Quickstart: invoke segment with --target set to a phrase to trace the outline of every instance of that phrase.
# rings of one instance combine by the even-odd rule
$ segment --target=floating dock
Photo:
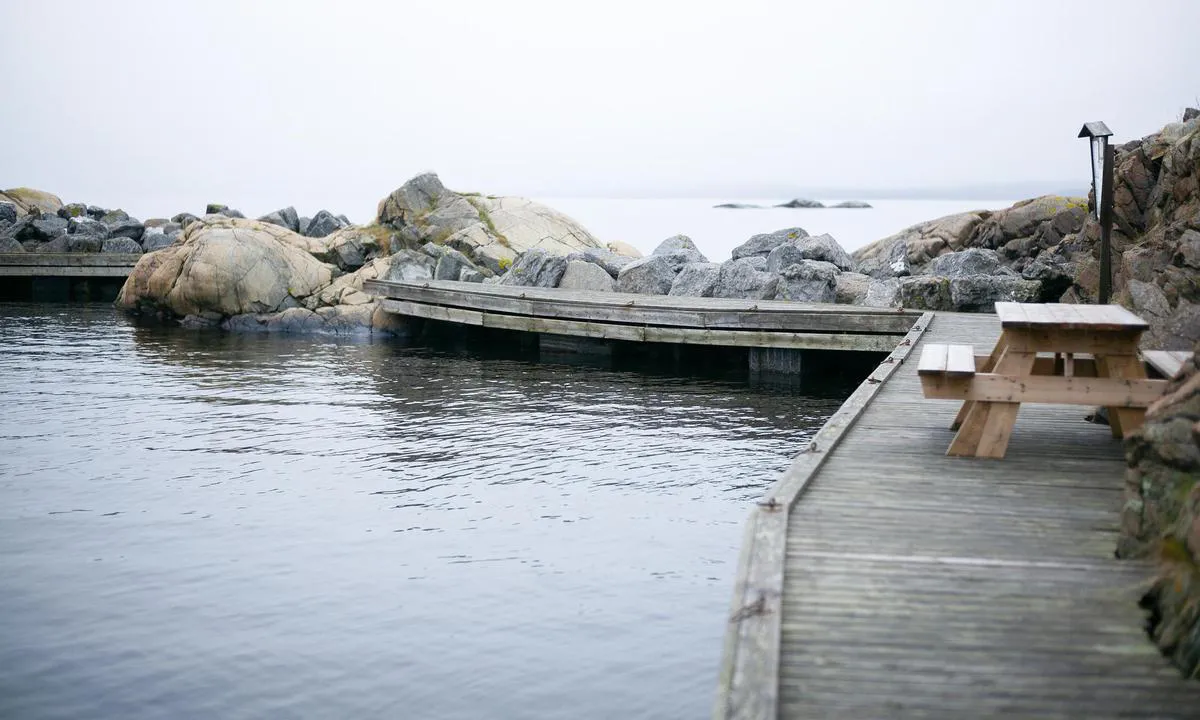
[[[138,254],[98,253],[0,253],[0,277],[71,277],[126,278],[142,256]]]

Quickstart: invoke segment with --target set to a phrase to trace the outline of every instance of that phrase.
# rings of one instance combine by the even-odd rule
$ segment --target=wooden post
[[[1113,210],[1114,198],[1113,187],[1115,148],[1105,142],[1101,196],[1097,201],[1099,202],[1101,231],[1099,294],[1099,304],[1108,304],[1111,298],[1112,284],[1111,253],[1111,234],[1113,222]]]

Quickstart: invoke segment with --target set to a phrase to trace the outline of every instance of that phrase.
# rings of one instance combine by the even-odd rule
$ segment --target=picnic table
[[[994,305],[1003,330],[995,346],[987,356],[976,356],[969,345],[925,345],[918,369],[925,397],[964,400],[952,426],[957,432],[946,455],[1003,458],[1022,402],[1107,406],[1112,434],[1118,438],[1142,425],[1146,407],[1163,394],[1167,381],[1148,379],[1138,352],[1138,342],[1149,324],[1123,307],[1110,305],[1031,304],[999,302]]]

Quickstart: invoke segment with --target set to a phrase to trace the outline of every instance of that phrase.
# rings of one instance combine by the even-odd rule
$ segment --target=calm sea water
[[[663,240],[675,234],[688,235],[711,261],[720,262],[729,259],[732,249],[756,234],[800,226],[815,235],[829,232],[849,252],[915,224],[954,213],[984,209],[1001,209],[1009,206],[1015,201],[1002,199],[928,200],[869,200],[873,207],[868,209],[785,209],[769,207],[762,209],[717,209],[714,204],[733,202],[769,206],[780,203],[785,199],[634,199],[546,198],[542,202],[573,217],[604,242],[619,240],[629,243],[648,254]],[[817,198],[827,205],[839,202],[842,198]]]
[[[833,388],[817,397],[735,383],[491,359],[376,342],[187,332],[134,326],[105,306],[0,306],[0,718],[692,718],[710,712],[743,521],[752,502],[838,404]]]

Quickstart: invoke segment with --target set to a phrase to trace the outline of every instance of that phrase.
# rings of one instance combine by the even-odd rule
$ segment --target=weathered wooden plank
[[[1191,361],[1192,353],[1188,351],[1166,351],[1144,350],[1141,353],[1145,362],[1166,378],[1172,378],[1177,375],[1185,363]]]
[[[707,298],[675,298],[668,302],[656,300],[667,296],[649,296],[609,293],[585,293],[539,288],[524,288],[456,282],[453,286],[367,281],[363,289],[381,297],[491,312],[589,321],[738,330],[756,329],[816,332],[904,334],[915,320],[916,314],[892,312],[860,312],[855,307],[788,304],[761,307],[754,301],[734,301],[712,308],[706,307]]]
[[[975,374],[976,370],[973,353],[973,349],[970,345],[958,344],[947,345],[947,355],[946,374],[951,377],[968,377]]]
[[[1028,402],[1128,408],[1146,408],[1166,390],[1167,380],[1042,376],[1007,376],[995,374],[977,374],[972,377],[953,377],[946,374],[939,376],[922,376],[922,387],[925,397],[935,399],[1017,403]]]
[[[114,253],[0,253],[0,266],[43,266],[66,267],[92,267],[131,266],[136,265],[142,254]]]
[[[945,374],[947,366],[949,345],[943,344],[934,344],[930,343],[924,345],[918,363],[918,374],[922,376],[940,376]]]
[[[902,336],[721,330],[645,326],[599,322],[578,321],[530,316],[500,314],[399,300],[383,299],[380,306],[388,312],[449,322],[503,329],[625,341],[694,344],[734,347],[777,347],[781,348],[887,352],[901,340]]]
[[[1148,323],[1123,307],[1112,305],[1101,306],[1062,304],[1025,304],[1010,302],[996,302],[995,309],[1003,328],[1082,330],[1088,329],[1105,331],[1136,330],[1148,330]]]
[[[740,563],[735,590],[734,610],[729,621],[715,717],[732,719],[773,718],[778,716],[778,688],[786,528],[789,510],[826,459],[830,456],[884,382],[900,368],[934,318],[932,313],[925,313],[917,321],[904,339],[855,391],[814,437],[779,480],[770,488],[751,516],[752,545]]]

